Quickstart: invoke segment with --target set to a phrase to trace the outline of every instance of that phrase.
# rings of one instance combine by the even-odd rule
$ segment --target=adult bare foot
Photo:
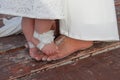
[[[85,41],[73,39],[66,36],[61,35],[61,36],[56,39],[56,44],[58,44],[59,52],[60,53],[56,53],[48,57],[47,60],[48,61],[61,59],[68,56],[69,55],[79,50],[83,50],[89,48],[93,45],[93,41]]]

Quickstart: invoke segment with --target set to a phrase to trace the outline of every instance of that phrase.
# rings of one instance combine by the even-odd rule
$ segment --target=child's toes
[[[43,56],[42,59],[42,61],[47,61],[47,56]]]

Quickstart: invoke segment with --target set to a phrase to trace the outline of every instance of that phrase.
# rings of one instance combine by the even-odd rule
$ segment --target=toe
[[[43,56],[42,59],[42,61],[47,61],[47,56]]]
[[[38,61],[42,60],[43,55],[39,55],[35,56],[35,59]]]
[[[47,57],[47,61],[52,61],[52,59],[48,58]]]
[[[29,54],[31,58],[34,58],[35,56],[31,51]]]

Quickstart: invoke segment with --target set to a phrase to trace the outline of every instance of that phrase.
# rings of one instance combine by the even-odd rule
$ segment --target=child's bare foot
[[[53,42],[48,44],[47,45],[46,43],[42,49],[40,49],[40,50],[47,55],[51,55],[57,52],[60,52],[58,50],[58,46]],[[33,42],[37,45],[36,46],[41,43],[40,42],[40,41],[36,39],[35,38]],[[37,49],[38,49],[38,48],[37,47]]]
[[[41,52],[36,48],[32,42],[27,42],[29,43],[24,46],[27,48],[29,48],[29,53],[31,57],[32,58],[38,61],[42,60],[42,58],[44,55],[39,53]]]
[[[68,55],[72,54],[76,51],[81,50],[83,50],[92,46],[93,44],[93,42],[91,41],[85,41],[73,39],[65,36],[62,36],[58,37],[56,41],[58,45],[59,49],[59,53],[56,53],[48,57],[47,60],[48,61],[61,59],[68,56]]]
[[[34,37],[33,41],[39,50],[40,50],[47,55],[50,55],[56,52],[58,52],[58,48],[56,44],[54,42],[54,30],[50,30],[47,32],[41,33],[41,34],[35,31],[33,37],[34,35]]]
[[[42,57],[39,52],[37,48],[30,48],[29,51],[29,53],[31,57],[32,58],[38,61],[42,59]]]

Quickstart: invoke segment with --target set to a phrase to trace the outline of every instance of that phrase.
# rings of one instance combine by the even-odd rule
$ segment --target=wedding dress
[[[16,16],[20,16],[18,17],[14,17],[14,18],[9,20],[5,19],[3,20],[4,26],[0,28],[0,37],[4,37],[9,36],[13,34],[19,33],[21,30],[21,23],[22,17],[36,18],[39,19],[63,19],[64,17],[63,8],[64,10],[63,6],[64,8],[63,3],[64,3],[63,1],[65,0],[0,0],[0,14],[6,14]]]
[[[75,39],[84,40],[89,40],[106,41],[114,41],[119,40],[118,29],[116,17],[114,1],[112,0],[66,0],[65,5],[66,5],[64,10],[66,18],[60,21],[60,30],[61,34],[63,34],[67,36],[71,37]]]
[[[63,1],[65,0],[0,0],[0,14],[7,14],[17,16],[27,17],[32,18],[47,19],[60,19],[64,17],[63,10],[62,11],[63,7]]]

